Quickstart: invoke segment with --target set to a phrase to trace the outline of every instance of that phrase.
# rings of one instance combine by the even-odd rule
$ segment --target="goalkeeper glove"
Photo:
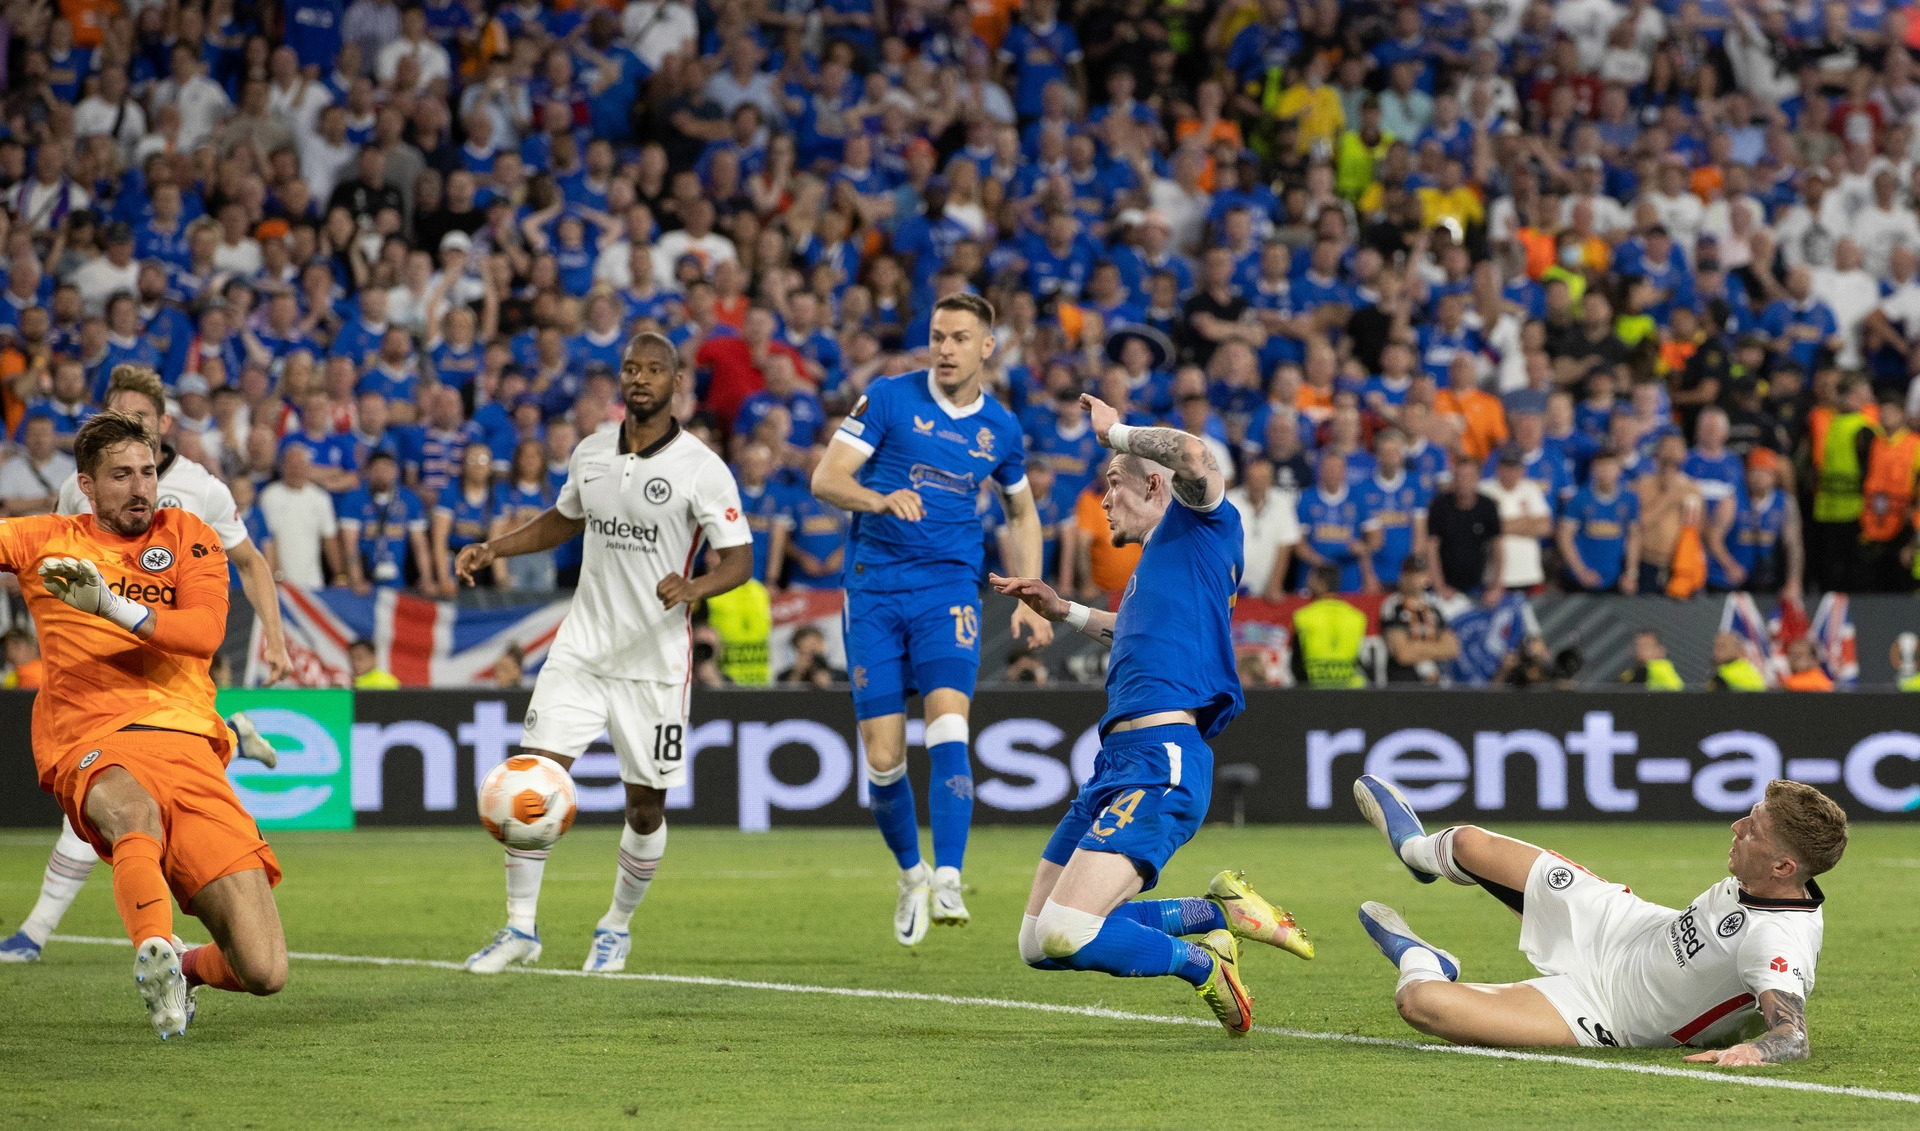
[[[126,599],[111,591],[95,564],[91,560],[70,558],[47,558],[40,563],[38,573],[47,591],[76,610],[102,617],[131,632],[135,632],[154,613],[149,607]]]

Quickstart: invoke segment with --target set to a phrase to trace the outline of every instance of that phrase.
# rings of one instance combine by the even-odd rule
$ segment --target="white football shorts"
[[[1519,948],[1544,977],[1528,980],[1558,1011],[1583,1047],[1624,1045],[1621,1029],[1610,976],[1616,958],[1633,938],[1665,925],[1676,912],[1635,896],[1623,885],[1605,881],[1572,861],[1546,850],[1534,862],[1527,880]]]
[[[522,748],[576,759],[605,732],[618,756],[621,781],[663,790],[686,784],[685,744],[688,690],[684,685],[601,676],[551,659],[541,668],[523,723]]]

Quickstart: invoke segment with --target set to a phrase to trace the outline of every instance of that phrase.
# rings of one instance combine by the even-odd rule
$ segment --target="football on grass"
[[[478,797],[478,813],[482,824],[493,837],[512,848],[530,850],[550,848],[568,829],[576,816],[577,794],[568,771],[555,761],[543,756],[522,754],[510,758],[493,768],[483,780]]]

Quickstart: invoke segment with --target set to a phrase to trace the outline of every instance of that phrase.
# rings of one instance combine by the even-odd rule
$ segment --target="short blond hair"
[[[165,416],[167,412],[166,390],[161,378],[155,370],[144,366],[129,364],[121,364],[113,368],[103,402],[110,405],[119,392],[133,392],[147,397],[153,405],[156,416]]]
[[[1774,836],[1803,867],[1809,878],[1829,871],[1839,863],[1848,841],[1848,824],[1846,814],[1836,802],[1812,786],[1788,780],[1773,780],[1767,786],[1764,803],[1771,819]]]

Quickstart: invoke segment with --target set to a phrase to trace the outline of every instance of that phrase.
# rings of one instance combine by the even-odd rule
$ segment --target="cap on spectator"
[[[523,393],[515,397],[510,407],[510,412],[518,412],[521,408],[530,406],[540,410],[542,406],[540,398],[531,393]]]
[[[290,234],[291,228],[285,219],[273,218],[261,222],[256,228],[254,233],[256,240],[284,240]]]
[[[471,238],[464,232],[457,230],[453,230],[444,234],[439,244],[440,251],[457,250],[463,252],[471,252],[472,243]]]
[[[1526,455],[1517,444],[1509,444],[1501,448],[1498,457],[1498,466],[1513,466],[1524,467],[1526,463]]]
[[[175,389],[176,395],[183,396],[195,394],[207,395],[210,390],[207,382],[204,377],[197,373],[187,373],[178,380]]]
[[[1735,344],[1737,350],[1752,349],[1766,349],[1767,345],[1766,339],[1757,333],[1745,333],[1738,337]]]
[[[1604,163],[1599,155],[1587,154],[1577,159],[1576,166],[1581,169],[1603,169]]]
[[[1663,238],[1670,238],[1670,234],[1664,224],[1656,223],[1647,228],[1646,235],[1650,237],[1657,235]]]
[[[125,222],[115,222],[105,229],[105,239],[108,245],[133,242],[133,233],[130,225]]]
[[[1140,226],[1146,221],[1146,211],[1139,209],[1133,208],[1120,211],[1116,217],[1116,224],[1123,228]]]
[[[1151,353],[1150,368],[1163,369],[1174,356],[1172,344],[1165,334],[1151,326],[1140,324],[1123,324],[1109,330],[1105,343],[1105,351],[1108,359],[1116,363],[1120,361],[1125,344],[1130,339],[1137,339],[1145,343]]]
[[[1764,469],[1778,472],[1780,464],[1780,457],[1772,449],[1761,446],[1754,446],[1747,455],[1746,464],[1749,469]]]
[[[1523,131],[1520,122],[1509,119],[1502,122],[1496,133],[1502,136],[1519,136]]]

